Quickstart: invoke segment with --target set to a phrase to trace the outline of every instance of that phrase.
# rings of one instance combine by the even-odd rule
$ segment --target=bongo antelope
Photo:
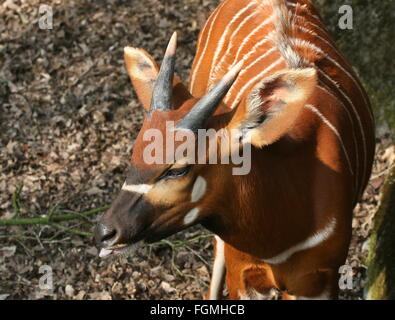
[[[230,299],[265,299],[277,292],[282,299],[335,299],[338,293],[338,268],[345,263],[351,235],[352,212],[366,185],[371,171],[375,144],[373,116],[368,98],[356,75],[327,32],[319,15],[309,0],[223,0],[209,18],[200,33],[188,89],[174,73],[176,41],[176,33],[172,36],[160,68],[145,50],[125,47],[126,68],[139,99],[146,111],[146,116],[134,146],[129,173],[120,193],[110,208],[102,217],[96,229],[96,238],[102,249],[100,255],[106,257],[129,252],[139,243],[156,241],[196,224],[201,224],[215,234],[215,255],[212,278],[207,298],[221,299],[225,280]],[[166,164],[147,164],[144,160],[144,151],[151,142],[144,139],[144,133],[151,129],[159,130],[165,138],[161,142],[165,153],[170,134],[165,126],[166,121],[175,121],[175,132],[184,131],[196,136],[200,128],[239,132],[235,140],[225,133],[221,138],[229,139],[230,149],[218,152],[237,152],[245,145],[251,145],[251,171],[244,175],[232,175],[234,164],[192,164],[180,158]]]

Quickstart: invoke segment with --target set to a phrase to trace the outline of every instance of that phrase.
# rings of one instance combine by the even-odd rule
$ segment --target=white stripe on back
[[[207,49],[208,45],[210,41],[211,34],[215,23],[219,13],[222,8],[227,1],[225,0],[218,6],[216,11],[213,17],[213,19],[209,29],[208,33],[203,50],[200,55],[192,76],[191,80],[190,89],[192,90],[193,88],[197,73],[200,67],[200,65]]]
[[[239,92],[236,97],[233,101],[231,107],[232,109],[238,104],[240,99],[243,94],[244,96],[245,91],[249,86],[253,84],[261,78],[267,73],[278,65],[285,60],[283,58],[279,58],[261,72],[247,82],[243,87],[239,89]],[[234,86],[233,85],[232,89],[236,87]]]
[[[225,53],[221,58],[219,62],[216,67],[215,67],[213,72],[210,76],[209,86],[211,86],[216,78],[218,73],[221,69],[225,59],[227,58],[230,51],[233,47],[232,45],[232,41],[233,41],[235,36],[237,35],[240,30],[251,18],[257,14],[257,12],[252,12],[247,18],[243,20],[243,21],[235,30],[232,34],[227,49]]]
[[[236,54],[234,61],[238,61],[239,56],[247,42],[249,41],[251,37],[257,33],[261,28],[265,26],[272,21],[273,17],[274,16],[271,16],[266,19],[259,25],[250,33],[248,35],[243,41],[240,46]]]
[[[212,74],[213,66],[217,65],[216,64],[216,61],[224,45],[225,39],[230,29],[239,17],[251,8],[251,7],[256,5],[255,1],[252,1],[244,8],[237,13],[231,20],[225,29],[219,41],[212,60],[211,62],[210,75]],[[247,18],[243,20],[243,21],[247,20],[249,16]]]
[[[337,137],[340,143],[347,160],[351,174],[354,175],[354,173],[352,169],[352,167],[349,156],[346,149],[343,141],[338,131],[330,122],[317,108],[312,105],[308,105],[310,104],[304,106],[311,110],[316,114],[316,115],[320,117],[323,122],[330,128]]]
[[[242,75],[243,75],[256,64],[260,61],[267,57],[269,55],[276,50],[273,46],[272,48],[267,51],[262,55],[257,58],[256,60],[252,61],[249,65],[242,69],[235,83],[229,91],[224,100],[225,103],[229,103],[229,100],[232,95],[233,89],[234,91],[238,80],[239,78],[240,80]],[[250,55],[246,55],[243,59],[244,60],[248,59]],[[265,41],[266,43],[267,39],[264,39]]]

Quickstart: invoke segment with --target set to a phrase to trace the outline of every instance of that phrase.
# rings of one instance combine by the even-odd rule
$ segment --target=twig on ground
[[[20,218],[0,219],[0,226],[5,226],[26,225],[30,225],[45,224],[50,225],[53,223],[64,221],[68,221],[77,219],[81,219],[81,216],[86,217],[106,210],[110,206],[104,206],[98,208],[86,211],[76,214],[70,214],[53,216],[47,215],[43,217],[37,218]]]
[[[163,245],[169,246],[172,251],[171,265],[172,269],[176,271],[176,273],[182,277],[195,278],[193,275],[189,275],[182,272],[178,267],[175,262],[175,257],[180,248],[184,247],[193,254],[197,256],[206,266],[209,266],[208,262],[199,254],[192,248],[191,248],[189,244],[193,243],[201,239],[208,238],[214,236],[211,234],[202,234],[189,239],[183,240],[177,240],[173,241],[165,239],[163,239],[149,246],[151,247]]]
[[[20,214],[20,210],[21,204],[20,206],[20,201],[19,196],[20,198],[20,193],[23,187],[23,183],[22,181],[18,183],[18,184],[15,191],[12,196],[12,204],[14,211],[13,215],[12,215],[11,219],[15,218]]]
[[[60,224],[56,223],[51,223],[51,227],[52,226],[59,229],[63,232],[79,235],[81,236],[92,237],[93,235],[92,233],[83,231],[76,229],[65,227]]]

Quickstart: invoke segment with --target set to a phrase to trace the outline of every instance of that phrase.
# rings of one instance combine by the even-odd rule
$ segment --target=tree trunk
[[[393,168],[385,183],[381,197],[379,208],[375,216],[372,231],[369,242],[369,253],[367,261],[368,270],[367,273],[368,278],[365,293],[366,299],[373,300],[395,300],[395,168]]]

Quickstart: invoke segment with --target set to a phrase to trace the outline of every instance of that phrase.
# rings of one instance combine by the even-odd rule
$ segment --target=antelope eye
[[[191,167],[192,166],[188,166],[186,167],[171,169],[170,169],[166,171],[161,175],[159,179],[169,179],[178,178],[186,175],[189,171]]]

